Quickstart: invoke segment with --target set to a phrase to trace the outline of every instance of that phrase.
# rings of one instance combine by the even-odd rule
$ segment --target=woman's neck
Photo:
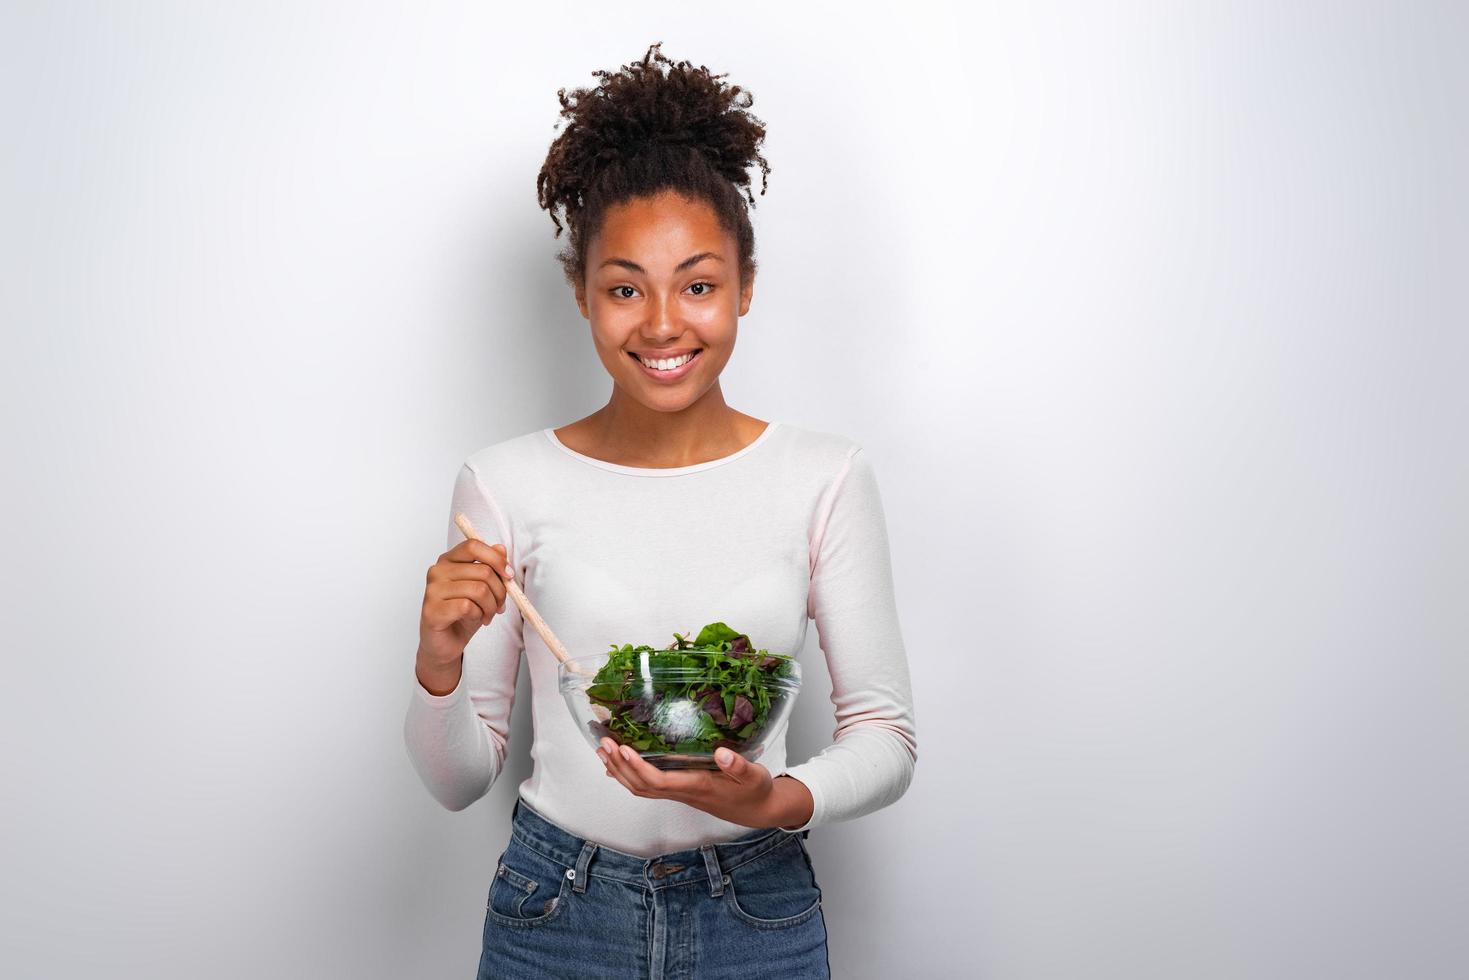
[[[733,454],[753,442],[768,423],[728,407],[715,388],[690,407],[677,412],[659,412],[615,392],[608,405],[586,417],[555,431],[558,439],[576,452],[619,465],[655,468],[669,468],[693,465]]]

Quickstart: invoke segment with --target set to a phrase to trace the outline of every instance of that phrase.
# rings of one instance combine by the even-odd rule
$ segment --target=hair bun
[[[547,161],[568,178],[558,190],[583,192],[599,171],[610,164],[630,162],[665,152],[664,148],[687,147],[702,154],[719,174],[744,188],[751,204],[749,166],[761,165],[763,196],[769,169],[758,149],[765,133],[763,121],[746,111],[753,103],[753,95],[740,86],[723,83],[728,73],[715,74],[686,60],[674,62],[661,52],[661,41],[650,46],[643,59],[624,65],[617,71],[597,70],[591,73],[602,80],[594,88],[558,89],[564,131],[554,141]]]

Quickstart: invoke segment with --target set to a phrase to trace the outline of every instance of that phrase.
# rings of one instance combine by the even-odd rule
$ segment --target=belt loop
[[[575,892],[582,893],[586,891],[588,875],[588,866],[593,853],[598,845],[590,841],[586,841],[578,858],[574,877],[573,888]]]
[[[706,843],[700,846],[705,862],[711,885],[711,896],[716,898],[722,896],[723,890],[723,874],[718,862],[714,845]]]

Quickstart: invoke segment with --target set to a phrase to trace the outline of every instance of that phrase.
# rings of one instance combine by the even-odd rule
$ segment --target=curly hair
[[[737,85],[726,85],[704,65],[696,68],[688,61],[673,62],[661,53],[661,41],[651,45],[644,57],[613,72],[598,70],[591,73],[602,80],[593,88],[558,89],[566,129],[553,140],[537,179],[538,202],[549,212],[559,238],[563,227],[556,213],[563,210],[570,228],[569,240],[557,257],[568,281],[575,289],[585,281],[587,245],[599,231],[610,206],[671,189],[690,199],[709,203],[724,229],[735,237],[742,283],[755,276],[754,235],[746,205],[754,206],[748,167],[759,164],[763,197],[770,167],[757,150],[765,135],[764,122],[747,111],[754,96]]]

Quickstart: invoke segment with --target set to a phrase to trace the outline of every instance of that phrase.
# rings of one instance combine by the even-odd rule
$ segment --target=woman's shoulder
[[[844,434],[781,421],[779,428],[783,431],[788,452],[808,462],[820,463],[828,462],[839,466],[863,447],[856,440]]]
[[[464,461],[467,467],[482,475],[519,473],[535,467],[544,458],[543,451],[548,444],[542,429],[535,429],[484,446],[468,454]]]

